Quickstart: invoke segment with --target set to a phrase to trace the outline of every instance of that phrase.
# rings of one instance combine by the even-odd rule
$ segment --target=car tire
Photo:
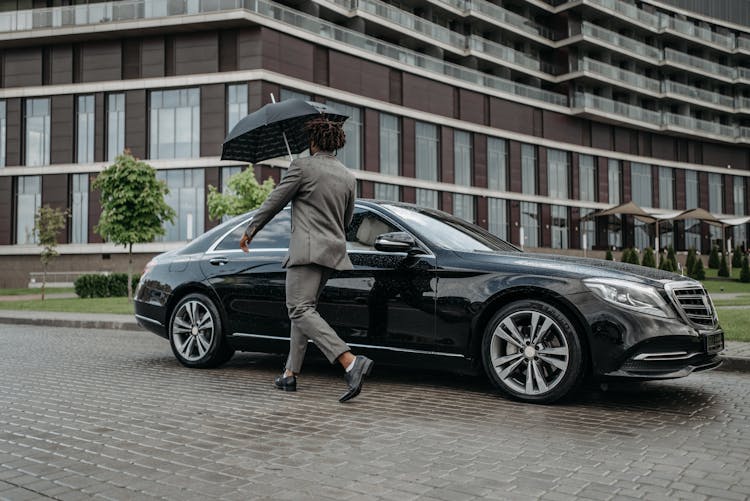
[[[523,402],[543,404],[552,403],[570,394],[584,381],[584,356],[581,342],[572,323],[559,309],[543,301],[535,300],[519,300],[506,305],[496,312],[486,327],[482,342],[482,358],[485,369],[490,379],[504,395]]]
[[[235,352],[228,344],[223,334],[220,315],[212,300],[202,294],[194,293],[183,297],[173,310],[170,318],[169,329],[169,338],[172,351],[179,362],[186,367],[197,368],[211,368],[216,367],[228,361]]]

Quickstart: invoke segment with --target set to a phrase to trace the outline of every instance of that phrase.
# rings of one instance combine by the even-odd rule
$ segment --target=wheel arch
[[[172,292],[166,305],[166,313],[165,320],[166,332],[169,337],[171,326],[171,320],[174,309],[185,296],[194,293],[199,293],[204,295],[211,299],[219,313],[222,329],[221,336],[225,335],[224,331],[226,324],[226,314],[221,302],[210,286],[199,282],[189,282],[180,286]]]
[[[583,350],[585,366],[584,370],[587,375],[591,369],[591,350],[589,339],[591,332],[588,324],[579,310],[568,300],[557,292],[542,287],[532,286],[521,286],[504,290],[489,298],[484,304],[480,313],[476,316],[472,326],[472,330],[469,353],[476,363],[481,364],[481,356],[482,340],[485,329],[496,312],[505,305],[520,300],[541,300],[548,303],[561,311],[572,324],[578,334]]]

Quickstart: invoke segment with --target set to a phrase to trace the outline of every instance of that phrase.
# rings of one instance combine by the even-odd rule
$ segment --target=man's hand
[[[241,238],[240,243],[239,245],[241,250],[246,253],[250,252],[248,247],[252,240],[253,239],[246,234],[243,234]]]

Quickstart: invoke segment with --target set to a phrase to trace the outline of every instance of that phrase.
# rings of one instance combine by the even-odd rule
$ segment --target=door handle
[[[228,261],[228,258],[224,257],[214,257],[216,258],[211,258],[209,261],[210,264],[217,266],[221,266],[225,265]]]

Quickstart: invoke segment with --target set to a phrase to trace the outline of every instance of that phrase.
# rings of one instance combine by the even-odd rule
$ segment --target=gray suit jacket
[[[353,269],[346,251],[345,229],[351,222],[354,206],[356,180],[352,173],[331,154],[321,152],[313,156],[294,160],[281,181],[257,211],[246,230],[246,234],[251,237],[260,230],[291,201],[292,207],[291,238],[289,252],[283,264],[283,267],[310,264],[316,264],[338,270]]]

